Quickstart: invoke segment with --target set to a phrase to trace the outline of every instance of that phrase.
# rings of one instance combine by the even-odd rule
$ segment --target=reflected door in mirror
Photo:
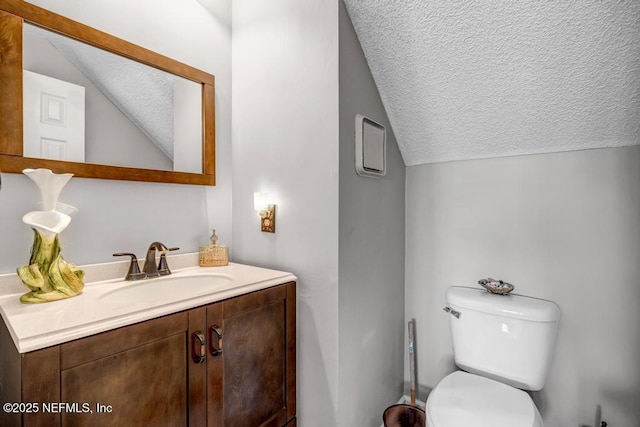
[[[24,70],[23,75],[24,111],[24,156],[78,162],[85,162],[85,87]]]

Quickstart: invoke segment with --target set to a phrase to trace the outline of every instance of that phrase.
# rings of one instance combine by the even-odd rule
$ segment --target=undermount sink
[[[150,279],[144,279],[140,281],[131,281],[118,288],[104,293],[98,299],[105,302],[142,302],[159,304],[177,301],[215,292],[222,289],[232,281],[232,276],[218,273],[201,273],[190,275],[173,275]]]

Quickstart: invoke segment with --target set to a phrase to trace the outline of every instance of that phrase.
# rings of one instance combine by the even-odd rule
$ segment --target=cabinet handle
[[[210,341],[211,353],[213,357],[218,356],[222,354],[223,348],[222,350],[223,344],[223,338],[221,329],[217,326],[212,326],[210,329]],[[215,333],[215,339],[213,338]]]
[[[206,357],[206,340],[204,335],[201,331],[197,331],[192,334],[192,355],[193,361],[197,364],[204,362]]]

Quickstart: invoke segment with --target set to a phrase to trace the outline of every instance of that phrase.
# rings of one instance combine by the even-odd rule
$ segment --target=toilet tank
[[[548,375],[554,350],[560,311],[557,305],[550,301],[517,295],[498,295],[489,293],[485,290],[460,287],[451,287],[445,292],[450,314],[450,321],[455,362],[463,370],[494,379],[521,389],[536,391],[542,389]]]

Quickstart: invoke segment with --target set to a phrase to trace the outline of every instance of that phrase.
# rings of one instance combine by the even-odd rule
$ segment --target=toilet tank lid
[[[513,294],[503,295],[492,294],[482,289],[469,288],[463,287],[450,287],[446,293],[446,299],[449,304],[462,308],[466,308],[482,312],[531,321],[548,322],[558,321],[560,315],[560,309],[556,304],[550,301],[536,298]]]

